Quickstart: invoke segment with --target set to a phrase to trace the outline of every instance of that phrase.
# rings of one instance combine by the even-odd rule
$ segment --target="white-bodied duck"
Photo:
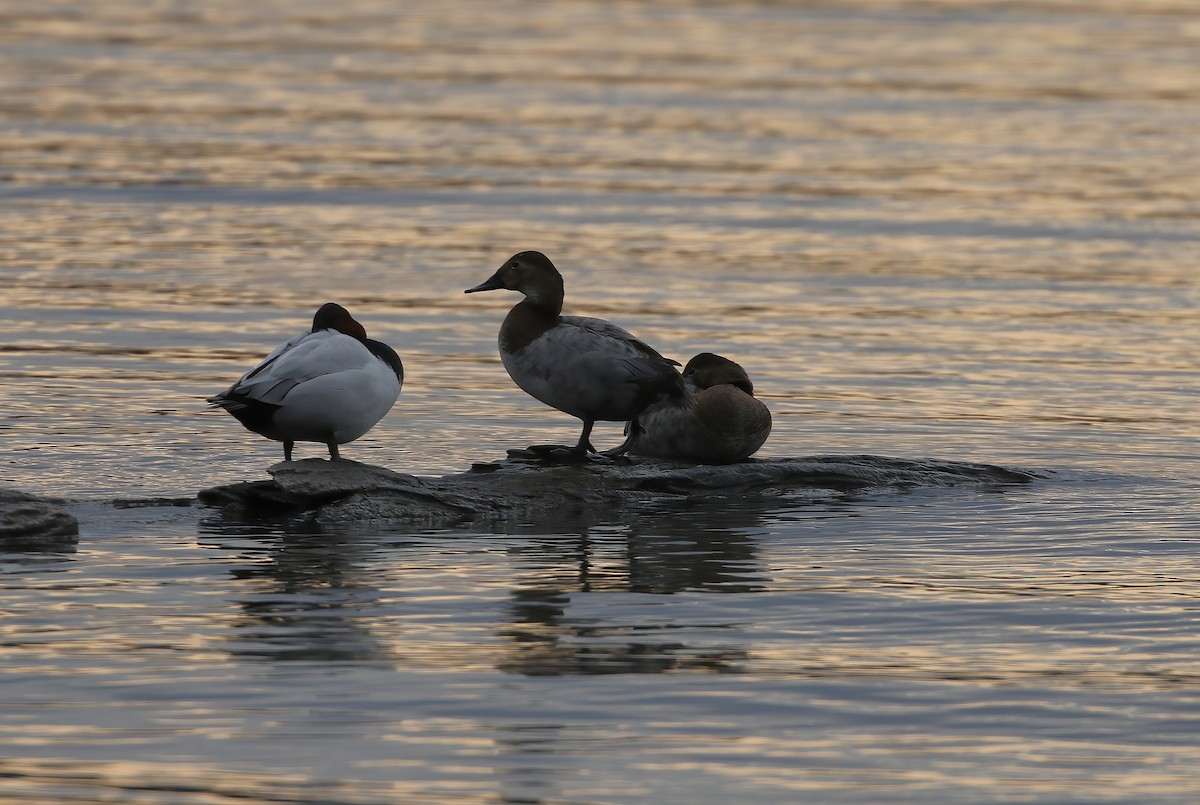
[[[772,417],[765,404],[753,396],[753,385],[744,369],[734,361],[712,353],[701,353],[692,358],[684,368],[683,375],[692,405],[686,408],[657,404],[643,412],[640,421],[643,430],[630,438],[628,454],[669,458],[709,464],[724,464],[742,460],[757,452],[771,433]]]
[[[631,436],[639,431],[638,419],[645,408],[661,400],[671,405],[686,405],[686,392],[675,361],[669,360],[622,328],[602,319],[561,315],[564,293],[563,278],[550,260],[540,252],[526,250],[508,259],[487,281],[466,290],[465,294],[500,289],[518,291],[526,296],[507,315],[499,331],[499,353],[506,369],[516,385],[541,402],[583,420],[583,430],[575,447],[540,446],[534,450],[566,449],[577,456],[596,451],[589,440],[595,421],[629,421]],[[607,452],[610,456],[624,453],[629,443],[628,438],[621,446]]]
[[[403,382],[403,364],[392,347],[366,337],[365,328],[337,303],[326,303],[316,312],[311,329],[274,349],[263,361],[226,390],[207,399],[214,406],[225,409],[251,431],[284,444],[284,460],[291,460],[295,441],[321,442],[327,445],[331,459],[339,459],[338,445],[356,440],[376,425],[397,401]]]

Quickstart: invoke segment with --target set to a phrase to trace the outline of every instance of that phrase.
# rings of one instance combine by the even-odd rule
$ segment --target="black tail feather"
[[[273,416],[280,406],[238,395],[231,395],[224,393],[206,399],[212,406],[225,409],[249,430],[261,434],[271,427]]]

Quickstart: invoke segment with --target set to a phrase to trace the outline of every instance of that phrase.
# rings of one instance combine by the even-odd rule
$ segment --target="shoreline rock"
[[[319,522],[336,523],[383,520],[447,526],[494,520],[581,517],[609,514],[620,505],[693,500],[718,496],[809,496],[815,500],[893,490],[963,486],[1024,484],[1048,476],[1044,473],[985,464],[934,460],[909,460],[867,455],[830,455],[799,458],[755,459],[728,465],[696,465],[644,458],[563,460],[544,457],[516,449],[504,461],[474,465],[469,472],[427,479],[349,460],[331,461],[316,459],[277,463],[267,469],[273,479],[222,485],[200,491],[199,502],[251,517],[311,516]]]
[[[74,547],[78,540],[78,521],[56,501],[38,497],[12,488],[0,488],[0,548],[11,550],[65,549]]]

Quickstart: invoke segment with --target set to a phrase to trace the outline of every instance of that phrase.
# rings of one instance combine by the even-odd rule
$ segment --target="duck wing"
[[[361,368],[376,358],[357,339],[334,330],[322,330],[302,334],[277,347],[256,367],[245,374],[227,390],[209,399],[212,404],[227,408],[252,401],[256,403],[279,406],[291,390],[302,383],[321,377],[348,370]]]
[[[563,316],[562,322],[590,335],[595,340],[606,341],[616,349],[602,350],[602,363],[612,361],[621,368],[609,377],[615,382],[631,384],[637,388],[637,408],[643,408],[656,399],[666,398],[676,405],[686,405],[688,400],[681,375],[675,367],[680,363],[666,357],[622,328],[606,320],[587,317]],[[605,377],[606,371],[597,365],[596,376]],[[585,350],[579,359],[586,361],[592,356]]]
[[[676,366],[681,365],[677,361],[664,357],[657,351],[624,329],[606,320],[597,318],[577,316],[562,316],[560,322],[618,342],[634,356],[665,362],[670,365]]]

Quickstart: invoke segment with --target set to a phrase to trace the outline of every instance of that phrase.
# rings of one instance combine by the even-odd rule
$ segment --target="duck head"
[[[682,373],[683,377],[700,389],[706,389],[718,385],[726,384],[734,386],[753,396],[753,385],[744,369],[740,365],[733,361],[713,353],[700,353],[689,360]]]
[[[366,332],[364,327],[352,317],[345,308],[335,303],[329,302],[321,306],[313,317],[312,332],[333,329],[362,341],[366,340]]]
[[[463,292],[468,293],[501,289],[517,291],[525,295],[527,300],[537,306],[553,309],[557,313],[561,308],[564,290],[562,277],[548,257],[538,251],[525,251],[511,257],[486,281]]]

